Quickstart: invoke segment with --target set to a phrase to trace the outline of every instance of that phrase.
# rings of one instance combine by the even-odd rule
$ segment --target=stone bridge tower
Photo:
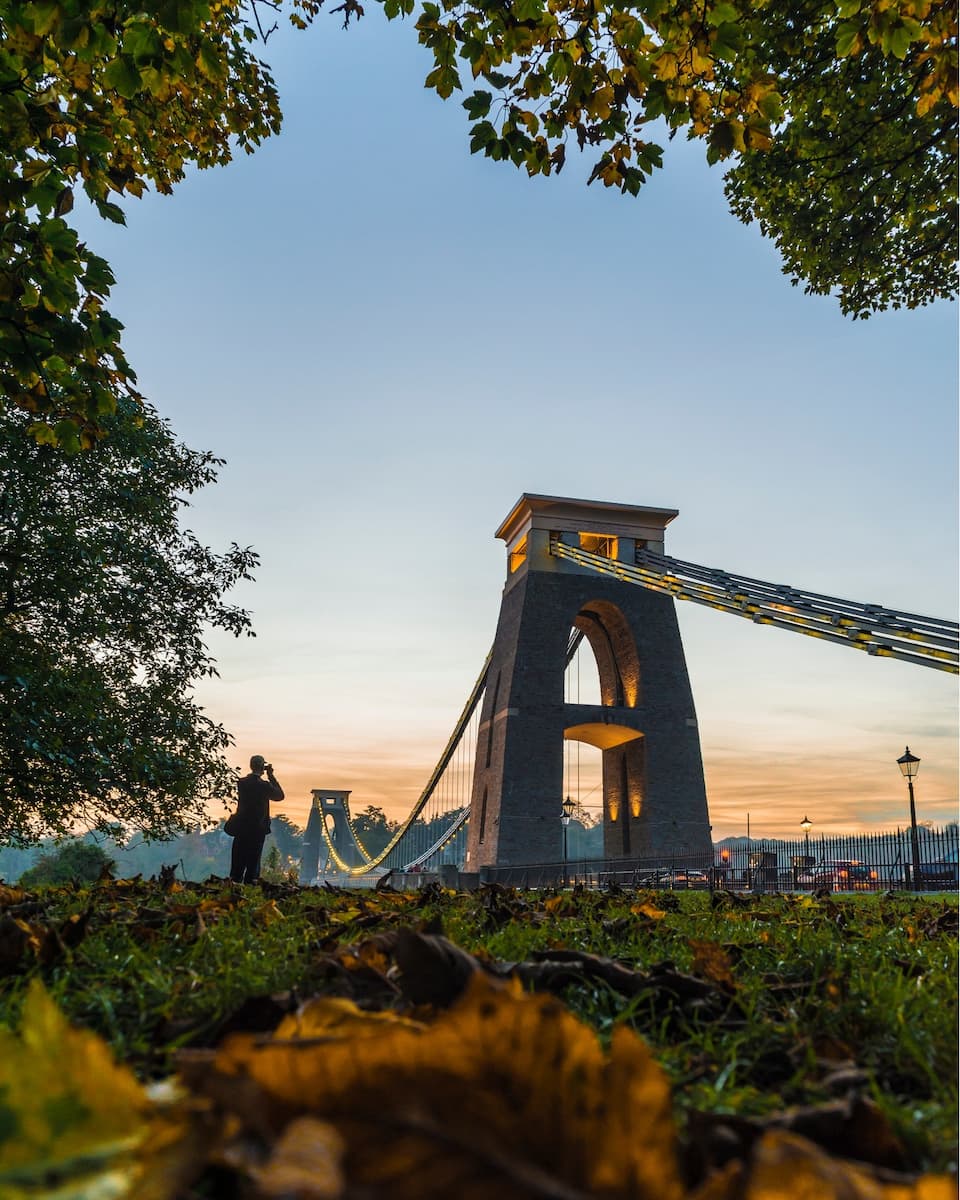
[[[664,553],[664,531],[676,510],[523,494],[496,533],[507,546],[508,570],[480,719],[472,795],[466,870],[475,872],[484,866],[559,861],[561,856],[564,740],[583,741],[602,750],[604,853],[609,858],[652,857],[679,849],[710,854],[711,840],[697,723],[673,598],[598,574],[549,552],[555,539],[632,565],[637,547]],[[573,628],[581,631],[597,658],[601,705],[565,704],[564,679],[569,639]]]

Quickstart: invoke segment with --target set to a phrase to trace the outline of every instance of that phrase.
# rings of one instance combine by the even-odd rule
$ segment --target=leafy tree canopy
[[[421,41],[433,51],[435,66],[426,82],[445,97],[462,86],[464,77],[484,84],[463,102],[472,126],[471,149],[541,175],[561,170],[570,141],[599,153],[589,179],[634,195],[663,159],[656,137],[682,129],[705,142],[708,162],[727,161],[726,191],[733,212],[744,221],[756,220],[781,251],[785,271],[812,293],[836,293],[844,313],[862,317],[889,307],[914,307],[955,294],[957,77],[956,0],[446,0],[424,3],[417,24]],[[387,14],[412,10],[414,0],[383,0]]]
[[[284,859],[300,859],[303,848],[304,831],[298,826],[285,814],[273,814],[272,819],[272,836],[281,854]]]
[[[280,111],[272,74],[250,50],[260,35],[257,10],[235,0],[83,0],[0,0],[0,396],[37,415],[33,435],[71,449],[90,445],[121,398],[138,398],[135,376],[120,346],[121,325],[104,307],[113,279],[108,263],[88,249],[67,221],[78,186],[107,221],[124,222],[124,213],[111,197],[140,196],[148,185],[168,194],[190,164],[205,167],[228,162],[237,146],[247,152],[280,127]]]
[[[368,853],[374,857],[387,847],[399,828],[399,823],[389,819],[381,807],[369,805],[352,817],[352,825]]]
[[[225,602],[225,594],[256,565],[256,554],[234,545],[222,556],[203,546],[178,520],[185,498],[214,479],[219,459],[182,447],[152,409],[125,398],[117,415],[103,420],[108,436],[84,454],[69,456],[29,436],[30,416],[12,409],[0,415],[0,841],[32,842],[47,834],[67,834],[81,824],[106,831],[136,826],[152,837],[164,837],[205,820],[208,801],[233,797],[237,780],[223,758],[230,736],[206,716],[190,692],[194,680],[216,673],[203,638],[208,627],[218,627],[238,636],[249,632],[249,613]]]
[[[725,184],[732,211],[775,240],[791,278],[815,293],[836,292],[843,312],[860,317],[887,307],[915,307],[954,294],[957,94],[956,0],[459,0],[380,0],[388,18],[417,13],[416,28],[435,60],[425,83],[445,98],[472,80],[478,85],[465,100],[473,150],[540,175],[560,171],[570,143],[597,154],[590,178],[634,195],[663,159],[657,138],[681,129],[705,142],[708,161],[729,163]],[[113,279],[108,264],[80,241],[68,218],[78,186],[108,221],[124,220],[114,197],[171,191],[190,163],[203,167],[227,162],[238,146],[247,152],[280,127],[280,111],[273,76],[253,51],[263,34],[260,10],[274,18],[283,1],[245,0],[0,0],[0,397],[34,414],[33,435],[73,450],[93,443],[120,399],[137,397],[135,376],[120,346],[120,324],[104,307]],[[321,0],[287,0],[289,20],[301,28],[317,14]],[[361,16],[359,0],[342,0],[332,11]]]
[[[97,881],[105,869],[110,870],[114,865],[113,861],[100,846],[77,840],[72,840],[48,854],[44,854],[34,866],[24,873],[21,879],[22,886],[33,888],[43,885],[55,885],[73,882],[82,883]]]

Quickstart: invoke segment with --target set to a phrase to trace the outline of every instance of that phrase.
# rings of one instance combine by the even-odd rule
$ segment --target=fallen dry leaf
[[[404,1200],[457,1196],[458,1200],[505,1200],[611,1198],[626,1200],[680,1200],[669,1084],[644,1043],[627,1029],[617,1029],[608,1055],[591,1032],[554,1000],[495,985],[477,973],[462,1000],[423,1031],[387,1024],[379,1037],[301,1044],[233,1036],[211,1060],[186,1062],[188,1080],[226,1106],[251,1083],[261,1091],[263,1103],[288,1119],[307,1114],[331,1122],[345,1140],[344,1168],[351,1187]]]
[[[334,1127],[326,1122],[307,1116],[292,1121],[278,1140],[266,1165],[250,1171],[262,1195],[280,1200],[336,1200],[343,1194],[344,1178],[342,1167],[343,1140]]]
[[[737,986],[729,956],[722,946],[714,942],[688,938],[688,944],[694,953],[693,972],[708,979],[732,993]]]
[[[392,1029],[401,1028],[419,1032],[425,1027],[420,1023],[390,1012],[369,1012],[361,1009],[348,998],[318,997],[304,1003],[297,1012],[284,1017],[273,1035],[275,1040],[322,1038],[336,1039],[381,1037]]]
[[[782,1131],[770,1131],[759,1139],[746,1159],[734,1159],[713,1173],[687,1200],[956,1200],[957,1190],[955,1181],[945,1176],[924,1176],[916,1180],[886,1178],[861,1165],[833,1157],[812,1142],[795,1134]]]

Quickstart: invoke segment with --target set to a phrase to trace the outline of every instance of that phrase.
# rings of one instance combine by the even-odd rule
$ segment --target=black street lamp
[[[564,879],[566,882],[566,868],[568,852],[567,843],[567,829],[569,825],[576,806],[571,796],[569,795],[562,801],[561,812],[561,819],[563,830],[563,851]]]
[[[804,832],[805,842],[805,855],[809,860],[809,831],[813,824],[806,815],[805,815],[800,824],[800,825]]]
[[[897,762],[903,776],[907,779],[909,794],[911,826],[911,843],[913,886],[915,890],[923,890],[923,881],[921,867],[920,850],[913,784],[913,778],[918,774],[920,759],[912,754],[907,746],[904,755],[898,758]]]

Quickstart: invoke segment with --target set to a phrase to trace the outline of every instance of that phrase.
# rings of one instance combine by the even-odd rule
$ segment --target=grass
[[[885,1112],[915,1171],[957,1169],[957,898],[875,895],[822,899],[775,896],[740,899],[703,892],[510,892],[498,888],[467,896],[435,889],[416,895],[347,893],[280,887],[236,889],[221,881],[164,892],[155,884],[116,880],[85,889],[59,888],[13,898],[0,922],[0,1023],[15,1028],[28,981],[38,975],[72,1020],[100,1033],[144,1079],[169,1073],[178,1047],[215,1044],[226,1024],[270,1019],[257,1016],[250,1000],[293,989],[299,997],[338,990],[336,950],[398,927],[441,931],[459,947],[489,959],[515,964],[558,949],[611,958],[645,975],[628,997],[589,971],[571,970],[561,998],[605,1040],[622,1023],[645,1037],[671,1078],[680,1117],[701,1112],[760,1118],[793,1106],[822,1105],[855,1089]],[[655,981],[680,975],[699,981],[700,1000],[682,1001]]]

